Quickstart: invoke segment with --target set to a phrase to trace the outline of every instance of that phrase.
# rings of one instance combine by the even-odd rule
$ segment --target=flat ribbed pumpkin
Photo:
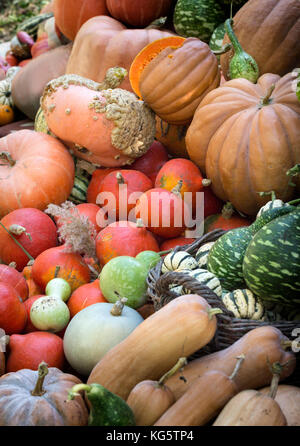
[[[234,31],[243,49],[254,58],[259,67],[260,75],[267,73],[273,73],[283,76],[295,68],[300,65],[300,4],[299,0],[249,0],[237,13],[233,18],[234,22]],[[233,55],[233,50],[221,56],[221,65],[225,78],[228,79],[228,74],[229,62]],[[225,34],[224,44],[229,42],[228,36]]]
[[[72,158],[63,144],[51,136],[31,130],[21,130],[10,134],[0,139],[0,156],[1,160],[0,171],[1,194],[0,195],[0,218],[16,209],[27,207],[31,207],[43,210],[51,203],[56,204],[60,204],[67,199],[72,189],[74,181],[74,163]]]
[[[129,73],[130,66],[133,60],[140,50],[153,41],[165,37],[173,35],[170,31],[166,31],[157,29],[128,29],[120,22],[108,16],[97,16],[87,21],[80,29],[74,41],[73,48],[66,69],[66,74],[76,74],[100,82],[104,79],[107,69],[116,66],[124,67]],[[128,77],[126,77],[120,85],[120,88],[132,91]]]
[[[256,85],[245,79],[235,79],[227,82],[221,87],[209,93],[197,109],[186,136],[186,143],[189,156],[212,181],[213,192],[224,201],[230,201],[236,209],[246,214],[255,215],[263,204],[269,200],[268,196],[260,196],[259,192],[275,191],[276,197],[287,202],[295,193],[297,188],[289,185],[290,177],[286,175],[287,171],[300,161],[300,104],[295,95],[292,72],[282,77],[272,74],[266,74],[260,77]],[[292,181],[300,187],[299,179],[294,177]]]
[[[180,47],[168,46],[161,51],[148,63],[146,63],[140,75],[139,82],[139,88],[142,98],[160,118],[172,124],[186,124],[190,122],[197,107],[208,92],[219,86],[220,82],[220,72],[217,59],[207,44],[196,38],[186,38]],[[132,77],[133,73],[138,67],[130,71],[130,77]],[[156,41],[151,45],[157,45]]]

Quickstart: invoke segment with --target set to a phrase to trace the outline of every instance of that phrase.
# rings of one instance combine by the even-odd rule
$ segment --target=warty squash
[[[294,76],[290,73],[282,77],[272,74],[266,74],[260,77],[256,85],[245,79],[235,79],[227,82],[207,95],[197,109],[187,132],[186,139],[187,150],[190,157],[211,180],[213,192],[224,201],[230,201],[237,210],[245,214],[256,215],[261,206],[269,200],[266,196],[261,196],[259,192],[275,191],[277,198],[287,202],[300,186],[299,179],[295,178],[296,188],[289,184],[289,178],[286,174],[300,159],[300,104],[296,97],[293,85]],[[272,122],[272,131],[269,130]]]
[[[157,380],[172,367],[179,357],[190,355],[208,343],[214,336],[217,324],[215,313],[220,311],[216,309],[212,309],[205,299],[198,295],[187,295],[176,298],[145,320],[123,341],[108,352],[93,369],[88,379],[88,383],[100,383],[109,390],[126,400],[133,387],[139,382],[146,379]]]

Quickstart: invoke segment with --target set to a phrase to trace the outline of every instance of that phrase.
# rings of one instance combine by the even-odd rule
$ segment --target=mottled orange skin
[[[90,283],[82,285],[73,292],[67,303],[70,313],[71,318],[75,316],[78,312],[89,306],[94,304],[103,302],[107,302],[101,291],[99,281],[97,278],[96,280]]]
[[[23,270],[22,273],[27,283],[28,289],[28,298],[38,295],[42,293],[42,290],[40,286],[33,280],[32,275],[32,266],[27,265]]]

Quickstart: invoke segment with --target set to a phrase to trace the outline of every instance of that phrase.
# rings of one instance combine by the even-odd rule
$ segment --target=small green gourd
[[[228,36],[232,44],[234,51],[234,55],[230,61],[229,66],[229,73],[230,79],[241,78],[245,78],[251,82],[256,83],[259,77],[259,69],[257,64],[253,57],[244,51],[239,42],[232,28],[233,20],[228,18],[225,22],[225,29]]]
[[[78,397],[80,391],[85,391],[86,396],[91,404],[91,408],[88,420],[88,426],[135,426],[136,424],[133,412],[126,402],[120,397],[111,392],[100,384],[93,383],[89,385],[81,383],[83,384],[78,384],[72,387],[68,395],[68,400],[73,400],[77,395]]]

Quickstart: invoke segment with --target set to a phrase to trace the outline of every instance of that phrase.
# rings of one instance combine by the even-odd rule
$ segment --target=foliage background
[[[47,4],[50,0],[0,0],[0,43],[8,41],[14,36],[16,30],[20,23],[29,18],[38,14],[42,7]]]

